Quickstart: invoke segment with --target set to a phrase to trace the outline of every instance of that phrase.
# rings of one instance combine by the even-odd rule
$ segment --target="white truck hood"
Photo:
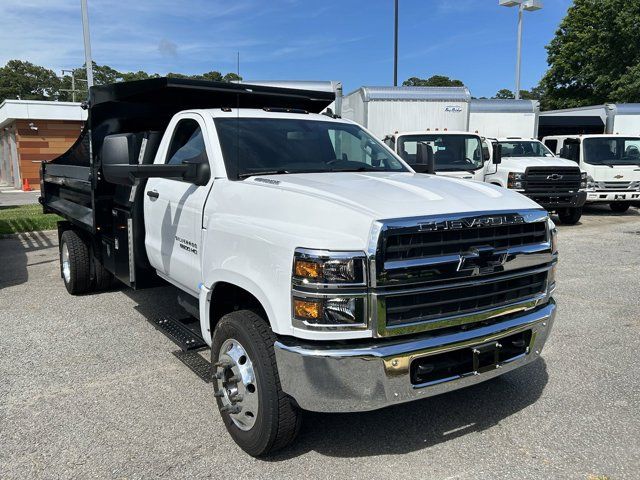
[[[521,173],[524,173],[527,167],[533,166],[552,167],[578,167],[577,163],[573,161],[557,157],[504,157],[500,166],[500,168],[510,171]]]
[[[373,172],[341,172],[331,173],[295,174],[260,177],[276,184],[254,178],[248,180],[271,188],[275,188],[334,203],[365,214],[373,219],[386,219],[451,213],[540,208],[536,203],[517,193],[498,187],[484,183],[439,176],[411,173]]]

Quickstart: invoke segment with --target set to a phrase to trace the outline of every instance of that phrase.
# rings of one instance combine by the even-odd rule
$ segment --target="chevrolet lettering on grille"
[[[418,224],[421,231],[459,230],[460,229],[498,226],[511,225],[515,225],[525,223],[524,217],[520,215],[502,215],[500,216],[495,216],[473,217],[450,220],[422,222]]]

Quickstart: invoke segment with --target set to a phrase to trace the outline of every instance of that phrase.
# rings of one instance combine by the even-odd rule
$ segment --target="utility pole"
[[[520,99],[520,88],[521,66],[521,57],[522,35],[522,24],[523,10],[524,6],[521,2],[518,6],[518,15],[517,38],[517,50],[516,67],[515,80],[516,84],[515,97],[516,100]]]
[[[394,17],[395,17],[394,26],[394,82],[394,86],[397,86],[398,61],[398,0],[395,0],[395,9],[394,7],[395,12]]]
[[[92,61],[90,41],[89,24],[87,2],[87,0],[80,0],[81,2],[82,19],[83,29],[84,44],[85,56],[85,63],[87,75],[87,83],[88,89],[94,85],[93,76]]]

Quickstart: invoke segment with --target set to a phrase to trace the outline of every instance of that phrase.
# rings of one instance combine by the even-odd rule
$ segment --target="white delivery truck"
[[[557,256],[556,230],[546,211],[529,199],[505,188],[416,173],[376,138],[354,122],[317,114],[333,100],[333,93],[161,78],[90,88],[89,117],[83,135],[69,152],[42,166],[42,208],[65,218],[58,224],[62,278],[71,295],[106,288],[115,278],[131,288],[141,288],[159,277],[184,293],[181,303],[194,313],[195,323],[164,320],[157,326],[168,329],[184,348],[210,348],[213,395],[229,435],[250,455],[264,455],[292,442],[301,423],[300,409],[324,412],[350,412],[379,409],[473,385],[528,364],[539,357],[553,324],[556,308],[553,297]]]
[[[617,104],[610,103],[601,105],[580,107],[540,112],[537,137],[541,138],[556,135],[604,134],[616,134],[634,136],[640,136],[640,103]]]
[[[560,135],[543,137],[544,144],[558,155],[575,163],[587,173],[587,203],[607,203],[614,212],[625,212],[632,204],[640,202],[640,136],[618,135]]]
[[[370,87],[364,86],[343,97],[340,115],[344,118],[354,121],[367,129],[379,138],[396,131],[407,131],[433,129],[463,131],[468,131],[471,96],[469,90],[465,87]]]
[[[533,138],[537,137],[538,128],[539,102],[535,100],[493,99],[472,99],[470,107],[470,119],[468,131],[478,133],[486,137],[498,138],[511,137]]]
[[[557,213],[562,223],[574,225],[579,221],[587,194],[585,190],[587,177],[574,162],[557,157],[538,140],[515,137],[491,139],[467,132],[435,131],[395,133],[384,138],[384,142],[419,173],[429,173],[485,182],[515,190],[529,197],[548,210]]]

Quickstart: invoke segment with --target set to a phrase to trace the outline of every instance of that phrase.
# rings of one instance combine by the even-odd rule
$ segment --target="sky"
[[[240,57],[240,74],[246,80],[340,80],[346,93],[363,86],[393,85],[393,0],[88,0],[93,60],[121,71],[174,72],[193,74],[214,70],[223,72],[236,71],[237,51]],[[462,80],[476,97],[494,95],[501,87],[514,90],[515,76],[517,9],[498,6],[498,0],[399,0],[399,83],[412,76],[426,78],[435,74],[445,75]],[[80,0],[1,0],[0,5],[0,65],[11,59],[25,60],[56,70],[82,65],[84,61]],[[547,68],[546,49],[572,0],[544,0],[543,10],[524,13],[521,88],[528,89],[536,85]]]

